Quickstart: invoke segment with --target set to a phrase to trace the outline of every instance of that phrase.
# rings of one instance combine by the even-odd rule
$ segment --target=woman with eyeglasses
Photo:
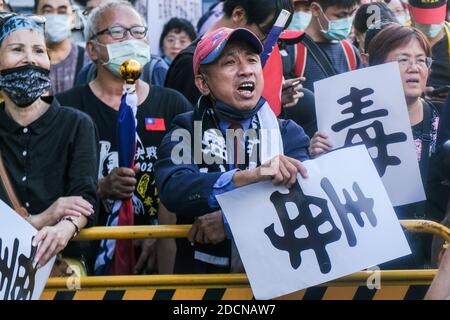
[[[65,254],[72,257],[80,258],[84,253],[82,248],[76,245],[66,248],[70,239],[86,226],[93,223],[94,211],[96,205],[97,157],[97,142],[94,124],[87,115],[61,105],[47,93],[51,85],[49,75],[50,63],[45,42],[44,31],[38,17],[28,17],[12,14],[0,16],[0,91],[5,100],[0,105],[0,153],[6,170],[1,175],[0,199],[15,208],[23,217],[39,231],[33,241],[34,246],[40,244],[34,259],[38,267],[44,265],[55,255],[65,248]],[[20,203],[15,202],[8,192],[7,179],[11,182],[12,190]]]
[[[416,146],[418,161],[422,159],[422,144],[423,127],[429,125],[422,122],[427,121],[431,123],[430,141],[428,153],[431,154],[435,151],[436,143],[437,131],[439,119],[440,104],[422,98],[424,94],[428,77],[431,71],[432,60],[431,57],[431,47],[429,42],[425,35],[415,28],[405,27],[395,24],[387,26],[370,42],[369,49],[369,65],[373,66],[388,62],[397,61],[399,64],[401,77],[411,125]]]
[[[133,200],[134,223],[142,225],[155,224],[160,213],[158,192],[154,182],[154,166],[162,139],[171,126],[172,120],[179,114],[192,110],[192,106],[180,93],[166,88],[152,85],[140,79],[136,81],[137,111],[136,115],[137,123],[136,132],[137,142],[134,168],[120,167],[118,153],[119,143],[115,126],[118,120],[124,82],[120,74],[120,65],[130,59],[138,60],[144,69],[150,58],[150,51],[145,20],[128,1],[114,1],[105,3],[94,9],[89,16],[89,27],[87,50],[97,70],[93,80],[86,84],[57,95],[57,99],[63,104],[72,106],[90,115],[99,131],[100,156],[98,195],[103,204],[99,209],[99,224],[111,226],[117,224],[113,203],[118,200]],[[127,255],[115,255],[115,244],[105,241],[100,244],[95,269],[96,275],[115,274],[136,274],[144,272],[153,273],[155,239],[133,240],[135,251],[131,250]]]
[[[440,174],[436,169],[437,158],[435,154],[440,111],[442,107],[441,103],[428,100],[423,98],[432,63],[431,56],[431,46],[426,36],[417,29],[393,23],[386,26],[371,40],[368,49],[369,65],[374,66],[394,61],[398,62],[414,140],[420,169],[427,197],[426,203],[421,203],[395,207],[396,212],[399,219],[412,219],[422,217],[429,220],[442,221],[448,200],[448,189],[440,183]],[[411,236],[414,255],[413,259],[405,260],[394,266],[409,267],[422,267],[429,262],[431,247],[431,238],[417,240]],[[324,132],[317,132],[312,139],[309,150],[311,156],[316,157],[321,154],[332,150],[332,142]]]

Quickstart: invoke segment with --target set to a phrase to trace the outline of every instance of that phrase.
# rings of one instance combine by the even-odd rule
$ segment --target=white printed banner
[[[173,17],[183,18],[188,20],[196,27],[198,21],[202,15],[202,0],[137,0],[136,7],[141,14],[146,18],[149,29],[148,34],[152,53],[158,55],[160,54],[159,49],[159,44],[160,36],[162,32],[164,24]]]
[[[230,226],[254,294],[257,299],[269,299],[284,295],[313,286],[410,254],[411,252],[393,208],[366,148],[362,145],[331,152],[317,159],[304,162],[309,174],[308,179],[299,178],[298,183],[289,190],[283,187],[276,187],[269,181],[246,186],[218,196],[218,200]]]
[[[368,149],[393,205],[398,206],[425,200],[425,196],[409,119],[398,63],[394,62],[342,74],[319,81],[314,84],[318,128],[329,135],[335,149],[364,143]]]
[[[32,246],[33,237],[37,234],[37,230],[21,217],[6,204],[0,200],[0,300],[38,300],[42,293],[54,263],[55,258],[53,258],[44,266],[37,270],[33,261],[36,248]]]

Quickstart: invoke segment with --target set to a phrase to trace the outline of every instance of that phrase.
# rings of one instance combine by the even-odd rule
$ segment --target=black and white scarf
[[[268,161],[278,155],[283,154],[283,145],[278,120],[267,102],[262,97],[256,107],[257,110],[251,118],[250,128],[255,134],[244,134],[245,142],[245,163],[239,165],[239,169],[243,170],[255,168]],[[201,133],[201,137],[194,137],[202,142],[202,161],[198,161],[201,172],[225,172],[230,170],[229,161],[229,155],[227,151],[227,144],[226,137],[222,133],[219,126],[220,118],[219,112],[208,103],[204,97],[201,97],[194,111],[194,123],[201,124],[201,130],[195,134]],[[213,159],[212,163],[207,163],[204,159]]]
[[[255,109],[256,112],[251,116],[251,123],[249,129],[253,129],[256,135],[250,135],[244,134],[245,142],[245,163],[238,166],[240,170],[253,169],[270,160],[276,156],[284,154],[283,149],[283,145],[278,120],[267,102],[262,97]],[[205,97],[201,97],[194,111],[194,126],[201,123],[201,130],[194,130],[194,134],[201,134],[201,137],[194,137],[194,141],[202,141],[202,146],[201,151],[202,161],[197,161],[201,173],[222,172],[226,172],[230,170],[226,139],[220,130],[219,124],[220,120],[217,108],[213,107]],[[194,259],[207,263],[219,266],[226,267],[230,266],[231,246],[231,242],[227,240],[219,244],[213,246],[209,245],[196,245],[194,255]],[[203,161],[205,158],[218,160],[211,163]]]

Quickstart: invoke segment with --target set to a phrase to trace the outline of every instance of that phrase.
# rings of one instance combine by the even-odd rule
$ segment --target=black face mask
[[[41,96],[46,91],[51,87],[51,82],[49,76],[50,71],[41,67],[29,64],[23,66],[1,70],[0,73],[0,89],[19,107],[24,108],[29,106]]]

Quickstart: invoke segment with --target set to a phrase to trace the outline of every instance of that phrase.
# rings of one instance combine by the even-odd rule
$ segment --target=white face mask
[[[446,22],[444,22],[440,24],[416,24],[415,27],[421,31],[429,38],[435,38],[441,31],[444,27],[444,23]]]
[[[408,26],[410,22],[410,18],[406,15],[398,15],[400,16],[396,16],[397,21],[403,26]]]
[[[104,66],[113,73],[118,76],[120,76],[120,67],[123,62],[127,60],[132,59],[136,60],[140,63],[142,71],[142,67],[150,61],[150,49],[149,45],[145,42],[141,40],[132,39],[124,41],[120,42],[117,42],[105,45],[101,43],[97,42],[97,43],[107,48],[109,60],[103,63]]]
[[[45,27],[45,35],[47,40],[51,43],[57,43],[61,42],[67,38],[71,36],[70,17],[66,15],[60,14],[53,14],[49,15],[45,15],[46,20]]]

